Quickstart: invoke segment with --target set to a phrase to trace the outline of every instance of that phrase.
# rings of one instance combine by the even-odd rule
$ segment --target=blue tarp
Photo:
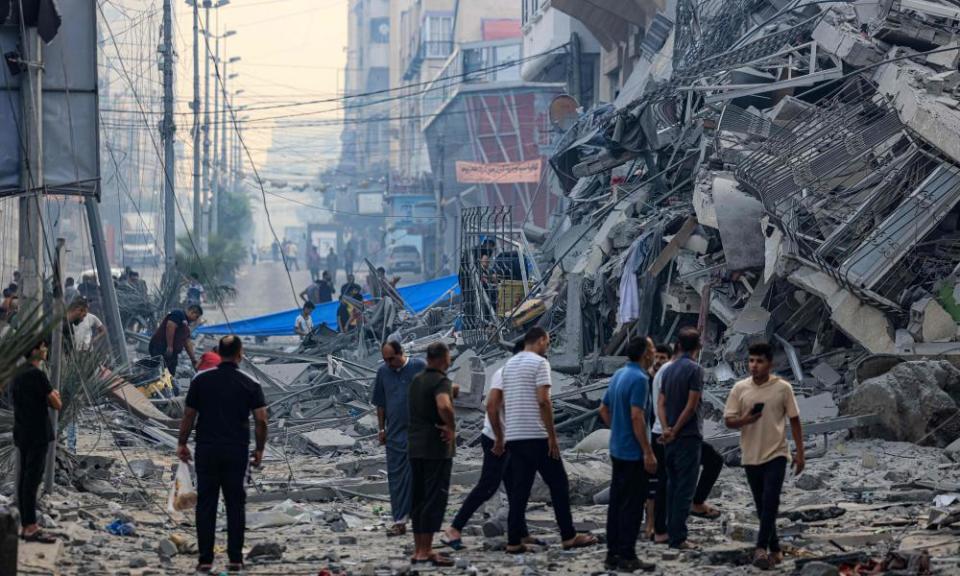
[[[301,310],[296,308],[281,312],[217,325],[203,326],[196,330],[196,334],[234,334],[244,336],[285,336],[294,335],[294,324]],[[456,274],[421,283],[398,288],[399,293],[411,309],[418,313],[427,308],[453,289],[452,294],[459,295],[460,291]],[[322,323],[335,330],[337,326],[336,314],[339,304],[335,301],[318,305],[312,315],[314,325],[318,327]]]

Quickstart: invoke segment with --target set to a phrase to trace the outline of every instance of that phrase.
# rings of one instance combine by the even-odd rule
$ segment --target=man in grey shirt
[[[700,402],[703,386],[703,371],[694,359],[700,347],[700,334],[696,329],[687,327],[680,331],[678,341],[680,356],[670,364],[661,369],[662,373],[658,400],[657,413],[663,430],[660,440],[664,445],[665,465],[667,476],[667,524],[670,547],[684,549],[691,547],[687,540],[687,519],[690,513],[699,474],[702,439],[702,407]]]
[[[384,364],[378,369],[374,383],[372,404],[376,406],[379,426],[379,442],[386,447],[388,483],[394,526],[387,532],[388,536],[399,536],[406,533],[406,524],[412,505],[412,493],[411,472],[408,456],[409,388],[413,378],[427,367],[423,360],[407,358],[399,341],[387,341],[381,349]]]

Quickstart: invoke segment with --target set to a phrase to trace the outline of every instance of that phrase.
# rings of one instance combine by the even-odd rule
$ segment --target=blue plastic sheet
[[[202,326],[195,331],[196,334],[216,335],[223,334],[234,334],[242,336],[287,336],[295,334],[294,327],[297,316],[301,313],[301,309],[295,308],[271,314],[217,325]],[[419,312],[427,308],[449,293],[459,296],[460,290],[456,274],[420,283],[398,288],[398,292],[410,308],[415,312]],[[333,330],[337,329],[336,313],[340,303],[336,301],[318,305],[311,316],[315,326],[325,324]]]

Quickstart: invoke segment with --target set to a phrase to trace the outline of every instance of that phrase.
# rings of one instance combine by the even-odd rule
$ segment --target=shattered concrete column
[[[565,359],[580,365],[583,359],[583,346],[582,307],[581,303],[582,295],[583,275],[579,273],[568,274],[567,283],[566,333],[566,348]]]

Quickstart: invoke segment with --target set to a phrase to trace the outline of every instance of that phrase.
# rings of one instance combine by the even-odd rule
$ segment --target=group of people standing
[[[657,345],[648,337],[630,339],[627,345],[628,362],[612,378],[600,407],[601,420],[611,429],[609,447],[612,469],[607,525],[606,569],[632,571],[647,567],[635,552],[646,515],[645,539],[680,550],[695,548],[688,538],[688,517],[693,515],[709,519],[720,518],[721,512],[706,502],[723,466],[723,459],[703,437],[703,370],[697,362],[701,337],[693,327],[680,330],[675,346]],[[462,531],[474,513],[503,486],[509,502],[506,551],[517,555],[543,543],[529,534],[524,516],[534,480],[538,474],[547,486],[564,550],[596,545],[596,538],[576,532],[571,512],[568,479],[560,455],[550,394],[549,333],[536,326],[516,345],[513,356],[493,375],[486,400],[486,417],[480,442],[484,456],[480,478],[443,534],[442,543],[453,550],[463,549]],[[406,356],[399,342],[387,342],[382,349],[383,361],[374,382],[373,403],[377,408],[380,442],[385,445],[393,523],[387,535],[405,535],[407,521],[411,519],[415,542],[413,561],[448,567],[454,561],[432,549],[433,534],[440,531],[446,508],[454,446],[453,402],[458,390],[445,376],[450,363],[449,350],[441,343],[430,345],[426,362]],[[771,346],[761,341],[748,347],[750,376],[734,385],[724,409],[725,425],[741,432],[741,459],[760,522],[753,564],[764,570],[783,561],[775,524],[787,465],[791,460],[785,429],[789,421],[796,450],[791,459],[798,475],[805,468],[804,445],[797,404],[790,384],[771,373],[773,354]]]

